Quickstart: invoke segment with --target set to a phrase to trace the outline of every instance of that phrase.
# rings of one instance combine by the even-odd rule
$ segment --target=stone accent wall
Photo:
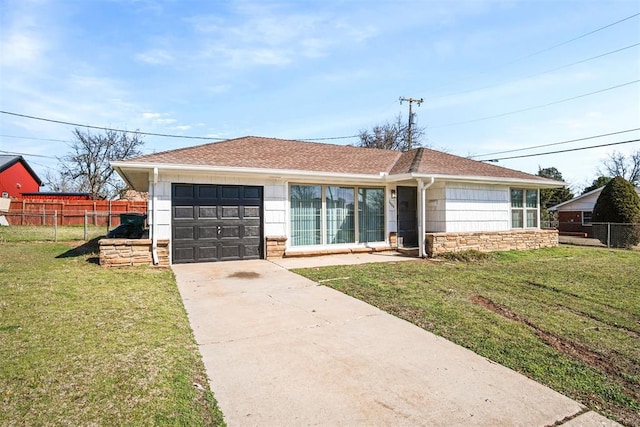
[[[389,235],[389,245],[392,247],[397,247],[397,232],[390,232]]]
[[[266,236],[266,259],[283,258],[285,253],[287,236]]]
[[[100,265],[104,267],[138,266],[141,265],[153,265],[152,250],[152,239],[101,239],[99,242],[99,255]],[[159,262],[158,267],[169,267],[169,240],[158,240],[157,245],[158,260]]]
[[[426,233],[426,252],[429,257],[435,257],[441,254],[451,252],[458,252],[468,250],[476,250],[486,252],[535,249],[549,247],[554,247],[558,245],[558,230],[516,230],[497,232],[448,233]]]

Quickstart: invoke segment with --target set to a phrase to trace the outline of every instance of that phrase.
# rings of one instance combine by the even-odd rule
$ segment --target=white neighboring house
[[[169,240],[170,258],[173,263],[233,260],[348,252],[386,250],[402,247],[415,247],[420,256],[463,249],[498,250],[533,248],[557,244],[557,231],[540,230],[539,188],[559,188],[563,183],[525,173],[424,148],[404,152],[257,137],[245,137],[143,156],[111,163],[115,170],[136,191],[149,192],[149,219],[154,250],[158,239]]]
[[[549,208],[550,212],[557,212],[559,225],[558,229],[561,235],[572,235],[588,237],[593,237],[592,232],[592,215],[594,207],[604,187],[601,187]],[[640,188],[634,188],[640,197]]]

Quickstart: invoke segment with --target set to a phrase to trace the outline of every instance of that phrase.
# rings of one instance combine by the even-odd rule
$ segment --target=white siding
[[[426,190],[426,232],[443,232],[447,231],[446,226],[446,217],[445,188],[443,183],[437,183]]]
[[[593,194],[571,201],[559,208],[558,211],[592,211],[599,196],[602,191],[598,191]]]
[[[510,199],[508,187],[481,185],[447,184],[445,192],[445,212],[446,232],[506,231],[510,229]]]

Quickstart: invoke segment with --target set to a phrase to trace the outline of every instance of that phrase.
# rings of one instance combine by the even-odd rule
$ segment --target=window
[[[511,228],[537,228],[538,226],[539,211],[538,192],[537,190],[511,189]]]
[[[322,203],[320,186],[292,185],[290,188],[290,198],[291,204],[290,208],[291,214],[291,242],[293,246],[321,244],[321,211]]]
[[[349,243],[355,243],[354,203],[354,188],[327,186],[325,189],[326,211],[326,244]]]
[[[384,241],[385,220],[384,211],[384,188],[365,188],[338,186],[304,185],[290,185],[290,192],[291,246],[376,242]]]
[[[359,242],[375,242],[384,241],[384,189],[378,188],[358,188],[358,206]]]
[[[592,211],[583,211],[582,214],[582,225],[589,226],[593,225],[592,224]]]

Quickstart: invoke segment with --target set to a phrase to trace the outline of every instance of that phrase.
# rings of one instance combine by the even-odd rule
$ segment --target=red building
[[[42,181],[28,164],[22,156],[0,155],[0,197],[18,198],[24,193],[33,193],[39,191],[39,187],[43,185]]]

